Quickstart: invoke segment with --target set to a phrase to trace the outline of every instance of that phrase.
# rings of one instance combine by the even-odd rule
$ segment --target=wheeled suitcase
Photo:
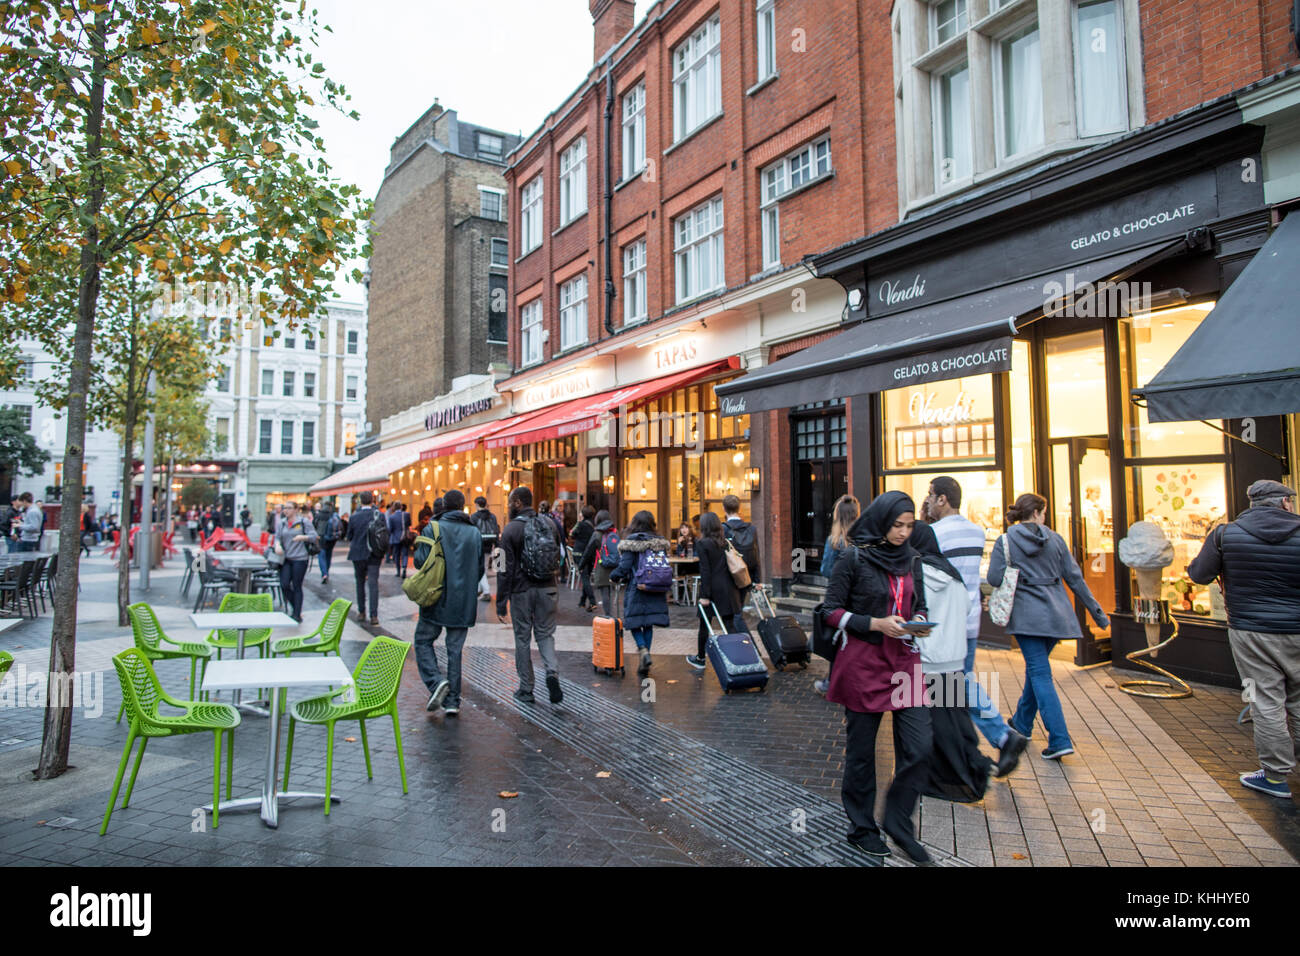
[[[623,625],[621,620],[616,618],[595,617],[592,626],[593,649],[592,656],[593,670],[608,675],[618,672],[621,677],[625,675],[623,656]]]
[[[760,619],[758,625],[759,635],[774,667],[780,671],[790,664],[798,664],[806,670],[810,657],[809,640],[793,615],[777,615],[765,590],[758,587],[754,604]],[[763,617],[763,607],[769,616]]]
[[[762,659],[751,637],[747,634],[727,634],[725,626],[714,605],[709,605],[713,608],[720,630],[715,632],[704,607],[699,605],[699,611],[705,622],[709,635],[706,645],[706,654],[723,690],[727,694],[734,690],[744,690],[757,687],[760,691],[765,688],[769,676],[766,663]]]

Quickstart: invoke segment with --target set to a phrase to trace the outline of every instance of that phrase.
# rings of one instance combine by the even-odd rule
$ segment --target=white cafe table
[[[239,593],[250,593],[252,589],[252,576],[255,571],[265,570],[270,566],[264,556],[254,551],[235,551],[227,552],[207,553],[209,558],[220,566],[236,572],[237,576],[237,586]]]
[[[261,796],[219,802],[218,807],[222,813],[260,808],[262,820],[268,827],[275,828],[278,824],[278,800],[311,799],[324,801],[324,793],[294,792],[277,793],[279,761],[280,702],[287,688],[326,685],[336,688],[353,685],[353,677],[339,656],[300,657],[212,662],[208,666],[201,688],[206,691],[233,690],[248,687],[271,687],[272,691],[269,712],[269,734],[266,769]],[[331,796],[332,801],[339,802],[338,796]],[[203,808],[211,813],[211,804]]]
[[[278,612],[196,612],[189,615],[194,626],[199,629],[208,631],[221,629],[237,631],[237,659],[244,660],[244,643],[247,630],[255,629],[283,627],[298,627],[298,622],[288,615]],[[267,716],[262,708],[242,703],[240,692],[236,691],[234,706],[241,711]],[[254,687],[269,686],[255,684]]]
[[[14,619],[0,619],[0,632],[3,632],[17,626],[22,623],[24,619],[20,618]]]

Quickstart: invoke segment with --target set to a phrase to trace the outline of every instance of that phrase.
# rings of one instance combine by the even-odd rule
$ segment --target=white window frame
[[[304,372],[303,385],[303,398],[316,398],[316,372]]]
[[[543,234],[543,188],[542,175],[538,174],[521,188],[520,195],[521,224],[520,237],[522,254],[526,254],[541,246]]]
[[[479,185],[478,188],[480,196],[480,218],[488,219],[492,221],[505,221],[505,190]],[[484,204],[489,196],[494,197],[497,203],[497,216],[488,215],[489,211]]]
[[[680,304],[725,287],[724,210],[721,195],[711,198],[684,213],[673,221],[676,302]]]
[[[300,442],[301,454],[305,456],[315,456],[315,422],[310,420],[304,420],[300,432]]]
[[[938,18],[939,12],[939,0],[935,0],[928,4],[928,28],[929,48],[933,49],[963,34],[969,29],[970,23],[969,0],[955,0],[955,8],[956,12],[952,20],[944,21],[943,25],[954,23],[954,35],[941,41],[938,34],[941,25]]]
[[[542,335],[542,322],[543,316],[542,299],[539,297],[520,307],[520,367],[524,368],[539,363],[543,360]]]
[[[562,284],[560,288],[560,308],[561,352],[586,343],[588,339],[587,314],[588,284],[587,277],[584,273]]]
[[[833,157],[829,136],[823,136],[809,142],[761,170],[760,175],[761,198],[762,258],[764,269],[780,265],[780,225],[779,202],[784,196],[803,189],[829,177],[833,170]]]
[[[505,144],[504,137],[499,135],[482,131],[478,131],[476,137],[476,152],[482,155],[498,161],[504,159],[504,148]],[[495,140],[499,147],[495,150],[484,149],[485,141]]]
[[[673,114],[674,142],[680,142],[721,113],[720,15],[715,13],[685,40],[672,51],[673,77]]]
[[[222,364],[219,369],[219,373],[215,383],[215,390],[220,393],[229,393],[231,389],[231,367]]]
[[[359,393],[359,376],[354,375],[350,375],[345,377],[345,401],[357,401]]]
[[[1003,67],[1004,50],[1007,45],[1031,32],[1038,35],[1040,65],[1042,52],[1042,35],[1037,18],[1022,25],[1007,35],[998,37],[994,40],[991,51],[995,150],[998,165],[1013,162],[1020,157],[1041,149],[1045,142],[1045,117],[1040,115],[1039,140],[1014,153],[1007,152],[1007,105],[1005,98]],[[1044,104],[1040,104],[1041,115]]]
[[[632,325],[645,320],[648,316],[648,295],[646,261],[646,238],[639,238],[623,248],[623,268],[624,326]]]
[[[644,79],[623,95],[622,179],[626,181],[631,179],[646,167],[646,118],[645,109],[646,89]]]
[[[1117,7],[1118,41],[1118,58],[1124,69],[1124,81],[1120,84],[1122,125],[1118,128],[1107,130],[1085,131],[1082,126],[1082,73],[1079,52],[1080,47],[1079,22],[1079,6],[1092,6],[1096,3],[1071,0],[1071,38],[1074,66],[1075,126],[1076,134],[1080,139],[1117,134],[1127,131],[1131,125],[1129,109],[1128,84],[1129,67],[1127,41],[1125,30],[1125,0],[1110,0]]]
[[[356,330],[349,330],[346,334],[346,354],[353,355],[359,354],[359,332]]]
[[[283,370],[282,397],[288,397],[293,398],[296,394],[296,375],[294,371],[290,370]]]
[[[275,385],[275,378],[274,369],[264,367],[261,371],[261,376],[260,395],[269,397],[274,395]]]
[[[586,175],[587,141],[584,133],[560,154],[559,169],[560,226],[569,224],[587,211],[587,180]]]
[[[259,419],[258,425],[259,429],[258,434],[258,455],[268,455],[273,454],[274,443],[274,419]]]
[[[757,0],[756,17],[757,65],[757,81],[760,82],[776,75],[777,71],[775,56],[776,37],[775,24],[775,0]]]
[[[508,240],[504,238],[494,237],[490,241],[490,265],[498,267],[508,267],[509,263]],[[500,250],[500,255],[498,261],[498,250]]]
[[[973,177],[974,153],[974,103],[971,94],[971,70],[969,62],[964,59],[941,71],[936,71],[931,77],[933,112],[932,125],[934,192],[939,193],[950,190],[970,181]],[[944,77],[962,70],[966,72],[967,103],[966,110],[967,124],[966,128],[967,152],[971,159],[971,168],[945,182],[943,172],[943,99],[942,86]]]
[[[280,455],[294,455],[294,444],[296,432],[295,421],[291,419],[285,419],[281,421],[281,432]]]

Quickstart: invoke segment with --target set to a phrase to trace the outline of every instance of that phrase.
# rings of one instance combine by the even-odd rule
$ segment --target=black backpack
[[[372,515],[371,522],[367,531],[367,544],[369,548],[371,557],[377,559],[383,559],[389,553],[390,541],[386,516],[376,509]]]
[[[725,535],[744,559],[752,573],[756,563],[757,532],[752,524],[747,523],[738,527],[728,524],[724,525]]]
[[[562,559],[562,554],[556,534],[554,522],[547,517],[536,514],[524,520],[524,530],[523,543],[520,553],[520,562],[523,573],[530,579],[537,582],[552,581],[560,567]]]

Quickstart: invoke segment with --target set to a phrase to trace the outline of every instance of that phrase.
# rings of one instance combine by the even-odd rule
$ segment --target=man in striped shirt
[[[967,623],[967,651],[964,665],[968,704],[974,725],[992,745],[1000,750],[995,776],[1002,777],[1014,770],[1029,740],[1008,725],[973,673],[981,610],[980,569],[985,543],[985,530],[960,515],[961,487],[953,477],[943,476],[931,481],[924,505],[942,552],[962,576],[970,601]]]

